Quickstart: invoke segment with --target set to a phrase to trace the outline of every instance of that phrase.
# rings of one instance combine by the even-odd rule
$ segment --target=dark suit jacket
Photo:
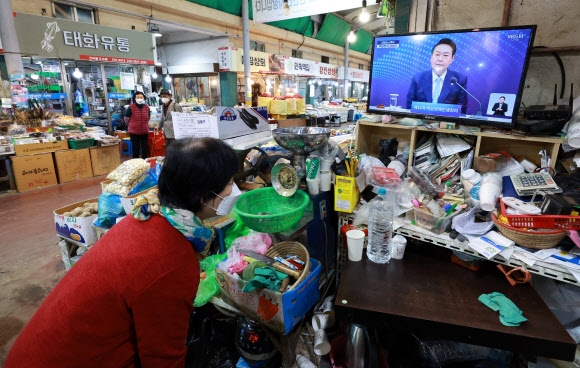
[[[440,95],[437,102],[439,103],[452,104],[457,104],[462,105],[461,111],[462,115],[466,113],[467,105],[468,101],[466,92],[455,84],[456,85],[451,85],[450,79],[453,77],[457,78],[457,82],[467,89],[467,77],[457,72],[448,69],[445,77]],[[407,96],[407,109],[410,109],[413,101],[424,102],[432,102],[432,70],[427,71],[416,74],[413,78]]]
[[[508,104],[504,103],[503,103],[502,107],[502,111],[496,111],[499,107],[499,103],[495,103],[492,108],[493,114],[494,115],[499,115],[504,116],[508,109]]]

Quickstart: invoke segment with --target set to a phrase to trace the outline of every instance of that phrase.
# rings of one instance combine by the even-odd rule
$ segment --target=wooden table
[[[570,361],[574,359],[576,344],[530,284],[520,284],[512,288],[492,263],[485,263],[480,271],[475,272],[449,262],[450,250],[423,243],[409,243],[403,260],[392,260],[388,265],[373,264],[364,253],[362,261],[356,262],[347,261],[340,276],[340,283],[335,303],[338,309],[345,307],[355,312],[359,321],[375,327],[381,318],[391,327],[414,333],[417,337],[446,339],[522,353],[527,357],[544,357]],[[498,314],[478,301],[480,295],[499,291],[513,301],[523,312],[528,321],[517,327],[507,327],[500,323]]]

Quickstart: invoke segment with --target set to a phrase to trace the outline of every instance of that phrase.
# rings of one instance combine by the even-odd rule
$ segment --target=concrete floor
[[[101,192],[100,182],[106,179],[102,176],[21,193],[0,195],[0,367],[4,364],[7,353],[21,330],[30,319],[45,297],[65,274],[54,223],[52,211],[63,206],[84,200],[98,197]]]

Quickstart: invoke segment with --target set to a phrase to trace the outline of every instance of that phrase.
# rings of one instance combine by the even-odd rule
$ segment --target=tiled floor
[[[5,358],[17,335],[32,316],[45,297],[63,276],[65,272],[59,248],[52,211],[57,208],[73,203],[97,197],[101,192],[100,182],[106,179],[104,176],[44,188],[22,193],[0,195],[0,367],[4,362]]]

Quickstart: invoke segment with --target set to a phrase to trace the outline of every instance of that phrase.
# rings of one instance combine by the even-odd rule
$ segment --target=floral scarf
[[[204,256],[208,253],[211,244],[215,234],[213,227],[204,221],[200,220],[193,212],[182,209],[177,209],[161,206],[158,196],[158,189],[153,189],[148,192],[138,197],[133,207],[132,214],[135,218],[141,221],[145,221],[149,219],[152,214],[158,214],[166,218],[169,223],[181,233],[185,236],[188,241],[192,244],[195,250]]]

